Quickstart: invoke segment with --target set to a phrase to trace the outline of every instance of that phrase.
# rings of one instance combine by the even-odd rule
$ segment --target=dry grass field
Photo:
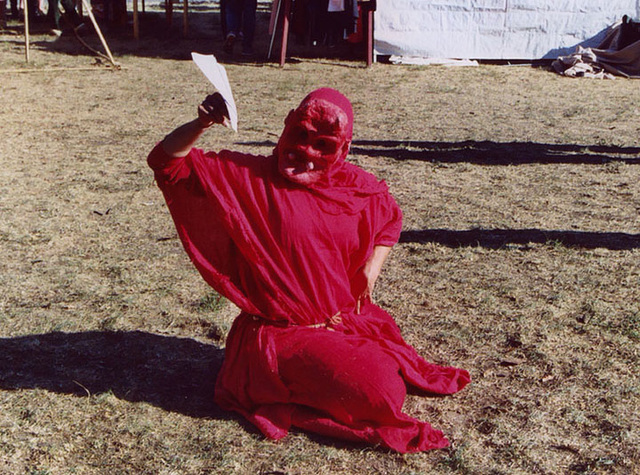
[[[283,117],[311,88],[334,86],[351,98],[357,115],[351,160],[386,180],[405,214],[404,231],[379,282],[376,301],[396,318],[407,341],[433,362],[467,368],[474,381],[456,396],[441,398],[408,397],[405,410],[444,431],[453,443],[449,449],[404,456],[298,432],[274,444],[238,417],[217,408],[212,401],[213,383],[222,359],[225,337],[237,310],[208,290],[183,252],[169,215],[145,161],[148,152],[169,130],[193,117],[198,103],[211,89],[189,58],[189,52],[222,53],[214,12],[195,12],[203,17],[188,39],[181,36],[179,13],[168,33],[148,14],[138,43],[126,32],[106,32],[121,71],[102,66],[71,36],[55,40],[37,31],[32,38],[31,63],[27,66],[16,24],[0,36],[0,422],[0,473],[5,474],[448,474],[640,474],[640,116],[640,82],[629,80],[600,81],[564,79],[543,68],[485,65],[474,68],[406,67],[378,63],[367,69],[349,54],[322,59],[303,54],[283,67],[262,60],[267,47],[263,12],[257,61],[233,61],[223,56],[241,115],[239,134],[220,127],[209,130],[200,144],[206,149],[230,148],[268,155],[281,130]]]

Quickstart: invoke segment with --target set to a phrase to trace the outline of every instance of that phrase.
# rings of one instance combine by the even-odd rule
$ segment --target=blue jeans
[[[60,24],[61,15],[59,3],[61,3],[67,19],[75,29],[82,21],[82,20],[75,9],[75,5],[73,0],[49,0],[49,9],[47,15],[54,29],[61,29],[61,22]]]
[[[226,22],[227,34],[233,34],[238,37],[242,32],[243,38],[242,45],[244,51],[250,51],[253,43],[256,19],[257,0],[227,0],[226,5]]]

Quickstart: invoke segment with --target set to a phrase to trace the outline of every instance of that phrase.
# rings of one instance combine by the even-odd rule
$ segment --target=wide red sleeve
[[[372,217],[374,224],[374,231],[373,242],[374,246],[381,245],[390,247],[394,245],[398,242],[402,228],[402,212],[395,200],[389,193],[382,193],[375,196]]]
[[[169,184],[174,184],[181,180],[188,179],[191,173],[190,161],[185,157],[171,157],[165,152],[162,146],[162,142],[158,142],[152,150],[147,158],[147,163],[154,172],[156,181],[161,188]]]
[[[216,160],[217,155],[213,153],[206,154],[198,149],[194,149],[185,157],[171,157],[164,152],[161,144],[157,144],[148,157],[148,164],[154,171],[155,179],[164,196],[179,236],[188,255],[206,282],[221,294],[233,302],[244,311],[254,314],[260,313],[248,297],[242,277],[239,273],[238,263],[240,251],[230,235],[224,220],[227,215],[222,205],[206,194],[199,177],[194,170],[194,160]]]

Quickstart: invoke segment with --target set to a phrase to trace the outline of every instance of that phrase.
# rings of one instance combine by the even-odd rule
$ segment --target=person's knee
[[[399,372],[399,365],[394,359],[385,353],[376,345],[352,345],[337,341],[326,341],[322,344],[298,345],[291,351],[278,356],[279,371],[285,385],[290,389],[293,402],[322,408],[337,419],[349,423],[360,420],[380,420],[393,419],[401,410],[406,394],[406,386]]]

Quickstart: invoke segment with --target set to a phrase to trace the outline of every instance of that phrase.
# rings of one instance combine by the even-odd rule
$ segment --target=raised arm
[[[222,124],[228,113],[224,100],[219,93],[215,93],[206,97],[204,101],[199,105],[197,118],[177,128],[165,137],[162,143],[162,147],[169,156],[176,157],[182,157],[187,155],[195,143],[206,129],[214,124]]]

